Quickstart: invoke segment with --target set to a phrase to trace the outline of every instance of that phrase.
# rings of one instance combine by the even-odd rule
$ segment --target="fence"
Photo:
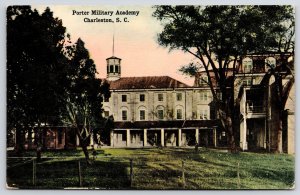
[[[214,182],[225,183],[229,181],[232,188],[239,189],[241,184],[240,173],[240,163],[235,166],[230,167],[224,176],[219,170],[212,169],[207,172],[207,165],[204,159],[198,159],[201,164],[194,165],[196,161],[187,159],[183,160],[167,159],[158,157],[150,160],[142,156],[136,158],[112,157],[103,157],[95,159],[92,163],[92,165],[88,165],[85,159],[67,157],[63,158],[43,158],[39,161],[34,158],[12,158],[8,157],[7,162],[7,185],[12,188],[33,189],[31,188],[44,189],[70,189],[74,188],[103,189],[210,189],[207,180],[209,180],[211,174],[216,176]]]

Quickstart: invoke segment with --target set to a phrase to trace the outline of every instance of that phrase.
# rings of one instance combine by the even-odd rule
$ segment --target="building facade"
[[[109,139],[102,139],[101,134],[91,138],[91,145],[98,143],[112,147],[185,147],[198,145],[204,147],[227,147],[227,135],[218,118],[211,92],[207,82],[207,76],[205,72],[199,72],[195,77],[194,86],[189,86],[168,76],[121,77],[121,59],[113,56],[107,59],[107,80],[110,85],[111,97],[103,101],[103,117],[114,117],[113,129],[109,129]],[[234,100],[239,106],[233,121],[238,134],[236,138],[239,142],[239,146],[242,151],[255,151],[260,150],[275,151],[279,144],[283,151],[291,154],[295,153],[295,131],[294,124],[295,102],[295,92],[293,64],[293,56],[289,54],[270,54],[268,55],[248,55],[239,62],[239,68],[233,75],[233,70],[229,70],[227,76],[234,78]],[[38,135],[34,129],[25,135],[25,148],[36,148],[37,139],[42,143],[44,148],[53,149],[73,148],[79,145],[76,135],[66,127],[43,127],[43,133]],[[280,109],[278,97],[274,94],[278,93],[278,85],[274,75],[267,74],[270,68],[280,67],[284,63],[290,67],[290,73],[281,68],[278,74],[281,79],[280,88],[285,96],[280,99],[284,106]],[[218,89],[218,85],[214,81],[213,74],[210,72],[214,88]],[[278,131],[282,126],[282,132]]]
[[[110,133],[110,146],[117,147],[175,146],[193,146],[198,143],[200,146],[217,147],[226,146],[227,139],[225,130],[223,130],[217,115],[210,89],[207,84],[207,77],[205,72],[197,74],[195,78],[194,86],[189,86],[174,79],[166,76],[148,77],[121,77],[121,59],[113,56],[107,59],[107,79],[110,84],[111,98],[103,103],[104,113],[105,116],[113,116],[115,123],[115,127]],[[242,151],[253,150],[275,150],[277,145],[278,115],[279,109],[273,104],[277,104],[274,98],[274,79],[269,78],[266,84],[266,74],[270,68],[274,68],[281,65],[283,60],[291,64],[293,60],[291,54],[269,54],[267,55],[248,55],[239,62],[239,69],[234,76],[234,93],[235,101],[239,101],[239,109],[237,127],[239,133],[238,138],[241,141],[239,145]],[[283,117],[283,131],[282,140],[283,150],[288,153],[294,153],[294,110],[295,94],[294,85],[292,84],[285,107]],[[290,76],[286,76],[282,75],[283,88],[291,80]],[[228,77],[232,77],[233,73],[229,71]]]
[[[128,77],[121,77],[120,66],[121,59],[113,57],[107,59],[107,79],[110,85],[111,97],[103,102],[104,117],[113,116],[115,122],[114,128],[111,132],[111,137],[109,145],[116,147],[126,147],[167,146],[192,146],[198,143],[199,145],[217,147],[218,144],[224,142],[222,138],[222,132],[216,119],[212,103],[212,97],[208,87],[192,87],[167,76]],[[118,67],[116,71],[113,67]]]

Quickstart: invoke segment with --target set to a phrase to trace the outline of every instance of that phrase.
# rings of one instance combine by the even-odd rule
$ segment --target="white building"
[[[210,146],[215,147],[224,140],[218,127],[218,122],[215,118],[215,112],[212,105],[212,99],[210,90],[207,86],[203,87],[192,87],[187,85],[168,76],[127,77],[121,77],[121,59],[113,56],[107,59],[107,79],[110,83],[111,97],[103,103],[104,115],[107,117],[111,115],[114,117],[115,125],[114,129],[111,133],[111,141],[110,145],[116,147],[130,146],[134,147],[151,146],[191,146],[197,143],[204,146]]]
[[[135,147],[158,146],[194,146],[197,142],[200,146],[215,147],[219,147],[226,146],[227,140],[226,134],[217,118],[215,108],[210,90],[206,83],[207,78],[206,73],[200,73],[196,76],[194,86],[189,86],[181,82],[167,76],[127,77],[121,77],[121,59],[113,56],[107,59],[107,79],[110,84],[111,97],[103,103],[104,113],[105,117],[112,115],[114,119],[114,128],[110,133],[110,145],[114,147]],[[245,150],[255,150],[259,149],[268,150],[275,150],[277,143],[278,110],[275,106],[276,102],[273,97],[274,89],[272,78],[268,79],[268,83],[264,83],[266,73],[271,66],[280,66],[283,55],[272,54],[274,55],[250,55],[246,57],[240,62],[241,66],[235,75],[234,92],[235,100],[240,102],[240,113],[237,113],[239,121],[235,121],[239,130],[240,149]],[[287,89],[285,85],[290,80],[289,76],[283,77],[283,88],[290,91],[287,101],[283,121],[283,141],[282,146],[285,152],[294,153],[294,102],[295,98],[294,85]],[[286,55],[286,59],[292,55]],[[229,72],[228,77],[233,76]]]

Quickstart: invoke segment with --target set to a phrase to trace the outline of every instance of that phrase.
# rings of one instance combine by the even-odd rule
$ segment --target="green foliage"
[[[190,64],[182,66],[179,70],[179,71],[188,76],[192,76],[191,77],[196,75],[199,71],[200,69],[199,65],[198,67],[195,63],[190,63]]]
[[[42,123],[49,125],[67,125],[69,124],[79,126],[85,125],[96,126],[100,124],[102,119],[102,98],[110,96],[108,84],[103,82],[95,77],[96,69],[94,62],[89,56],[89,51],[84,47],[84,43],[80,38],[73,46],[70,40],[70,35],[66,33],[66,28],[62,25],[62,21],[53,17],[53,14],[48,7],[41,15],[29,6],[9,6],[7,10],[7,112],[8,132],[14,127],[17,131],[17,141],[21,147],[23,143],[20,134]],[[72,120],[68,120],[72,116]]]
[[[230,147],[235,150],[235,139],[237,133],[232,126],[234,115],[234,109],[237,105],[239,101],[235,101],[234,96],[234,75],[239,69],[239,62],[246,55],[250,53],[289,52],[293,52],[294,48],[294,35],[295,31],[294,20],[294,9],[290,6],[251,6],[247,5],[243,6],[191,6],[154,6],[155,10],[153,16],[162,22],[163,26],[162,32],[158,34],[158,43],[163,46],[168,47],[172,50],[179,49],[192,55],[199,61],[205,74],[208,78],[208,82],[218,114],[224,128],[228,134]],[[185,74],[194,75],[198,68],[190,64],[179,69]],[[219,89],[221,96],[217,95]]]
[[[103,98],[107,98],[110,96],[109,87],[108,83],[107,83],[95,78],[96,68],[93,60],[90,59],[88,50],[85,48],[84,43],[81,39],[78,39],[74,46],[69,48],[69,54],[72,56],[70,62],[69,76],[70,86],[67,88],[65,97],[65,109],[63,113],[63,119],[65,123],[75,128],[76,133],[80,141],[80,144],[85,152],[87,160],[89,158],[86,147],[89,143],[89,139],[93,133],[97,133],[97,131],[103,124],[105,119],[103,119],[102,114],[102,106]]]
[[[16,125],[25,126],[31,126],[39,121],[45,122],[52,119],[51,117],[57,114],[60,107],[57,94],[63,91],[63,84],[66,77],[62,70],[67,61],[62,53],[65,36],[65,27],[62,26],[62,22],[53,16],[52,12],[48,9],[41,15],[34,11],[28,6],[11,6],[7,8],[7,80],[8,116],[8,127],[15,127]]]

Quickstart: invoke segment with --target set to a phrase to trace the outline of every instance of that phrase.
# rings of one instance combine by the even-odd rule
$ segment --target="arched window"
[[[182,120],[183,118],[183,114],[184,110],[182,105],[178,105],[174,108],[177,108],[175,109],[176,113],[175,111],[176,117],[177,120]]]
[[[117,65],[115,65],[115,73],[119,73],[119,66]]]
[[[123,106],[119,109],[121,110],[120,117],[120,118],[122,121],[126,121],[130,120],[129,112],[127,107]]]
[[[105,105],[103,113],[103,117],[105,117],[105,118],[109,117],[110,113],[111,115],[110,108],[106,106]]]
[[[146,107],[142,106],[141,105],[138,109],[138,120],[143,121],[147,120],[146,109]]]
[[[165,110],[163,106],[157,106],[156,111],[157,109],[157,117],[159,120],[163,120],[164,118],[164,111],[165,113],[164,109]]]

